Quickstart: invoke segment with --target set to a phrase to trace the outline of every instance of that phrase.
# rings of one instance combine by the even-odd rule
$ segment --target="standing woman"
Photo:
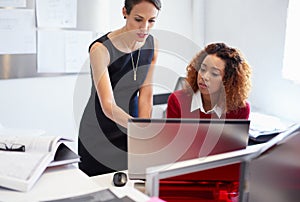
[[[224,43],[211,43],[198,53],[195,56],[187,67],[186,88],[176,91],[169,96],[167,108],[167,118],[180,118],[233,119],[248,119],[250,112],[250,105],[247,101],[248,96],[251,86],[251,67],[238,49],[229,46]]]
[[[92,176],[120,170],[127,170],[127,139],[126,130],[128,119],[134,117],[150,118],[152,110],[152,79],[154,68],[157,58],[157,42],[149,32],[154,25],[157,17],[161,8],[161,4],[160,0],[125,0],[125,4],[122,11],[126,23],[123,27],[114,31],[108,33],[96,40],[90,45],[89,49],[92,77],[92,85],[91,94],[80,123],[79,134],[78,152],[81,157],[79,168],[88,175]]]

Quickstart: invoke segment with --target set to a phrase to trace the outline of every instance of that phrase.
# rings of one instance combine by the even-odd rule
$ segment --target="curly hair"
[[[191,90],[192,92],[196,92],[199,88],[197,83],[197,79],[198,73],[200,66],[207,55],[215,55],[221,59],[225,62],[225,73],[223,79],[222,78],[225,91],[226,105],[226,111],[235,110],[246,105],[246,100],[248,97],[251,87],[251,75],[252,71],[250,66],[241,53],[238,49],[227,46],[225,43],[213,43],[208,45],[202,50],[198,53],[195,56],[187,67],[186,66],[187,74],[186,79],[187,83],[186,88]]]

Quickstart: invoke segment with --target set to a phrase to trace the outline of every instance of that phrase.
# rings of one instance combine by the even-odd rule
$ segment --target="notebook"
[[[232,151],[246,148],[248,141],[248,136],[250,120],[232,119],[173,119],[175,118],[147,119],[134,118],[129,120],[127,133],[128,137],[128,177],[131,179],[140,179],[144,180],[146,175],[146,168],[159,165],[165,165],[184,160],[192,159],[220,153]]]

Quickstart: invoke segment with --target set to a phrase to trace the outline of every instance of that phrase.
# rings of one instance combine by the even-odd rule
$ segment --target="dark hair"
[[[126,13],[129,14],[130,14],[131,11],[134,6],[144,1],[151,3],[159,10],[161,9],[161,1],[159,0],[125,0],[124,7],[125,5]]]
[[[232,110],[245,105],[245,100],[247,99],[251,86],[251,78],[250,80],[251,72],[251,67],[245,59],[242,54],[238,49],[230,47],[223,43],[213,43],[208,45],[195,56],[187,67],[187,74],[188,88],[192,89],[195,93],[198,89],[197,78],[198,72],[203,61],[207,55],[215,55],[220,58],[225,62],[225,73],[223,79],[223,84],[225,89],[227,110]]]

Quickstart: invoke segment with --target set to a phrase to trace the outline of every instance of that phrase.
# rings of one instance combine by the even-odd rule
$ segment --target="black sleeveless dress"
[[[78,152],[81,157],[81,161],[79,164],[79,168],[88,175],[91,176],[122,170],[127,170],[127,132],[125,128],[117,124],[103,114],[94,82],[92,82],[91,94],[84,112],[80,123],[78,145]],[[137,118],[138,112],[137,93],[144,81],[148,72],[154,53],[154,44],[153,37],[149,35],[145,43],[141,49],[140,54],[137,71],[137,76],[135,81],[131,58],[131,54],[122,52],[116,49],[106,34],[93,42],[88,49],[96,42],[100,42],[108,49],[110,56],[110,63],[108,67],[108,70],[115,99],[117,105],[132,116]],[[132,53],[135,66],[138,55],[138,49]]]

